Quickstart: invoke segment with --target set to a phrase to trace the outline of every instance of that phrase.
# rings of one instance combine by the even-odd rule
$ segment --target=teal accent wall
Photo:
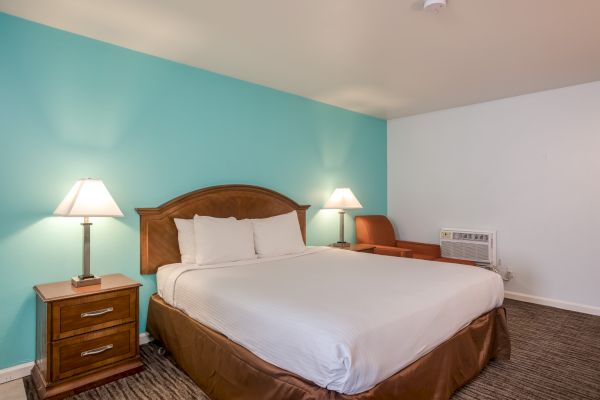
[[[381,120],[296,96],[100,42],[2,14],[0,18],[0,369],[34,360],[35,316],[33,284],[65,280],[80,272],[82,232],[79,219],[52,217],[52,212],[79,177],[102,178],[126,217],[92,220],[92,272],[99,274],[121,272],[141,282],[141,330],[145,330],[147,300],[155,290],[155,276],[139,275],[139,221],[134,207],[155,207],[178,195],[207,186],[231,183],[244,183],[269,187],[311,207],[308,214],[308,244],[326,244],[337,240],[338,220],[336,210],[319,210],[335,187],[351,187],[365,208],[356,213],[386,213],[386,122]],[[354,227],[348,216],[347,233],[351,238]]]

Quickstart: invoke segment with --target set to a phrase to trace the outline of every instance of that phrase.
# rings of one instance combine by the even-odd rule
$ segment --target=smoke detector
[[[443,8],[446,6],[446,0],[424,0],[424,10],[432,12],[437,13]]]

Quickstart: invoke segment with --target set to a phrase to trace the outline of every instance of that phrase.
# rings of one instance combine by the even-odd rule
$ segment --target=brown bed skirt
[[[357,400],[376,399],[448,399],[453,392],[478,374],[492,358],[508,359],[510,355],[510,343],[507,325],[506,312],[503,307],[497,308],[481,316],[436,348],[400,371],[365,392],[353,395],[345,395],[322,388],[307,380],[264,361],[243,347],[233,342],[221,334],[197,322],[182,312],[166,304],[156,293],[150,299],[147,330],[153,337],[163,343],[179,365],[212,400],[247,399]]]

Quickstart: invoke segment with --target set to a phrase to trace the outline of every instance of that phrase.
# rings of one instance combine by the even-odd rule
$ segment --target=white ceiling
[[[0,0],[0,10],[37,22],[146,53],[227,75],[364,113],[388,119],[581,83],[600,80],[600,0],[448,0],[448,7],[437,14],[422,12],[420,0],[63,0]]]

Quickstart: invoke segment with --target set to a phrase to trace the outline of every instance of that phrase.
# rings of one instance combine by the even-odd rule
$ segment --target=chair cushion
[[[391,223],[387,217],[382,215],[368,215],[366,216],[359,216],[355,217],[356,229],[356,236],[358,243],[363,243],[394,247],[396,242],[394,229]]]

